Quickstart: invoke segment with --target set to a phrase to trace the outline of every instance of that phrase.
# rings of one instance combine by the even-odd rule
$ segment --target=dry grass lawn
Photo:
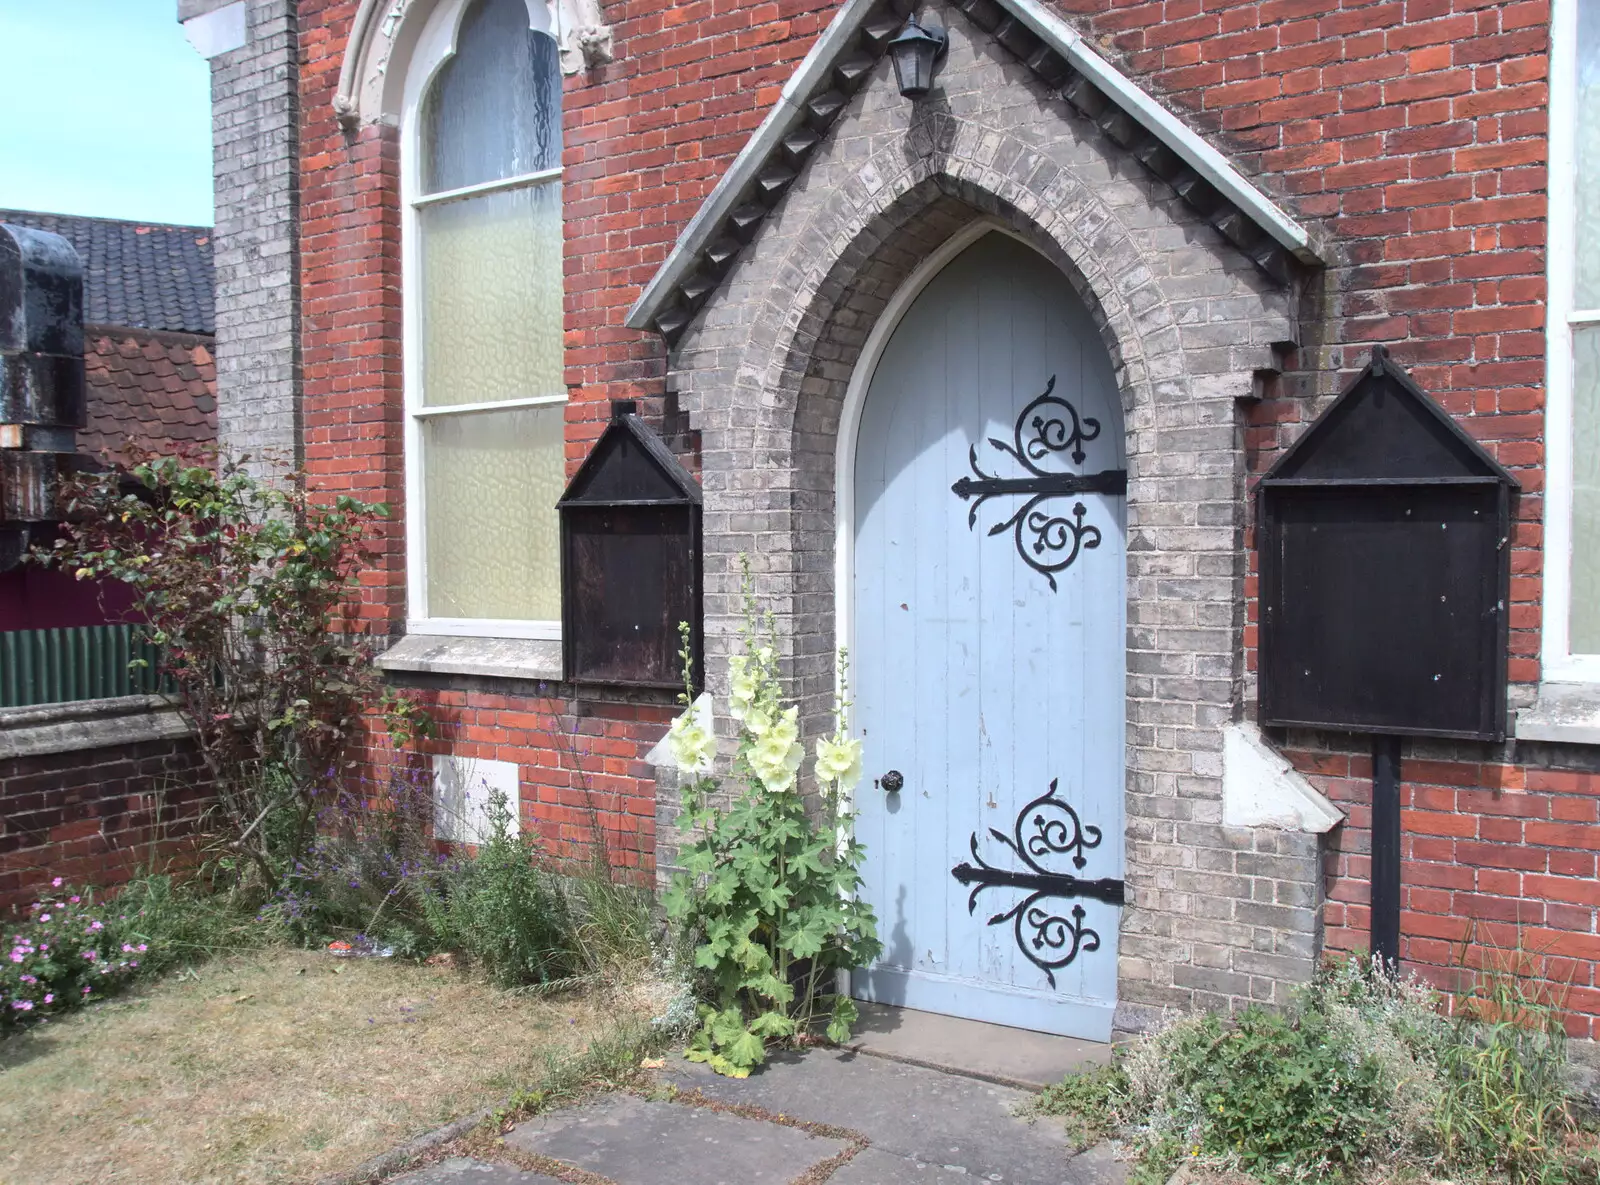
[[[607,1028],[633,1019],[619,1002],[511,997],[458,972],[385,960],[339,960],[317,953],[278,950],[227,959],[0,1043],[0,1185],[98,1185],[102,1183],[300,1182],[345,1169],[459,1115],[495,1102],[538,1078],[545,1055],[575,1052]]]

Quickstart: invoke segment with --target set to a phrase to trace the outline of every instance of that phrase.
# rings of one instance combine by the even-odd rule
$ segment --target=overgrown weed
[[[1042,1093],[1031,1108],[1035,1114],[1062,1116],[1079,1145],[1118,1135],[1135,1163],[1130,1180],[1139,1185],[1163,1182],[1179,1164],[1220,1172],[1241,1172],[1263,1182],[1436,1180],[1521,1185],[1591,1185],[1600,1180],[1600,1164],[1585,1114],[1564,1085],[1565,1052],[1558,994],[1519,957],[1511,963],[1492,960],[1473,970],[1449,1017],[1425,984],[1389,977],[1362,956],[1328,963],[1282,1013],[1253,1007],[1230,1019],[1208,1014],[1169,1019],[1164,1027],[1118,1051],[1112,1065],[1064,1081]]]

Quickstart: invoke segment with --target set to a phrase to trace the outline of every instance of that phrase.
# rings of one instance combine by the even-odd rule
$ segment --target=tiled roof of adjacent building
[[[89,324],[208,335],[214,334],[214,282],[210,228],[127,221],[0,209],[0,222],[56,233],[72,243],[84,264],[85,321]]]
[[[214,360],[206,343],[144,332],[122,334],[93,331],[86,337],[87,425],[77,433],[79,451],[98,458],[105,452],[114,458],[129,442],[161,455],[175,455],[187,447],[215,442],[217,431]]]

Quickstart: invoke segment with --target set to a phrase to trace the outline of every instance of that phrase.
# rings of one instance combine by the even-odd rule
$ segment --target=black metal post
[[[1401,877],[1400,738],[1396,736],[1374,736],[1373,741],[1373,786],[1371,813],[1370,926],[1370,948],[1373,955],[1391,973],[1398,971],[1401,907]]]

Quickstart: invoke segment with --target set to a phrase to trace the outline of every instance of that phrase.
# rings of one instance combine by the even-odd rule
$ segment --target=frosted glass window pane
[[[1570,648],[1574,654],[1600,654],[1600,328],[1578,329],[1574,334],[1574,468]]]
[[[421,240],[423,401],[428,407],[564,394],[563,372],[562,225],[558,182],[492,193],[424,207],[417,212]]]
[[[564,405],[432,417],[422,422],[428,615],[438,617],[554,621],[560,618],[559,567],[556,503],[564,488]]]
[[[454,53],[441,68],[428,93],[421,119],[423,193],[437,192],[557,167],[561,164],[561,114],[562,80],[556,43],[548,35],[531,31],[525,0],[479,0],[464,15]]]
[[[1574,118],[1576,122],[1575,200],[1576,204],[1576,280],[1575,305],[1582,310],[1600,308],[1600,5],[1590,0],[1582,0],[1578,5],[1577,69],[1578,73],[1578,92]]]

